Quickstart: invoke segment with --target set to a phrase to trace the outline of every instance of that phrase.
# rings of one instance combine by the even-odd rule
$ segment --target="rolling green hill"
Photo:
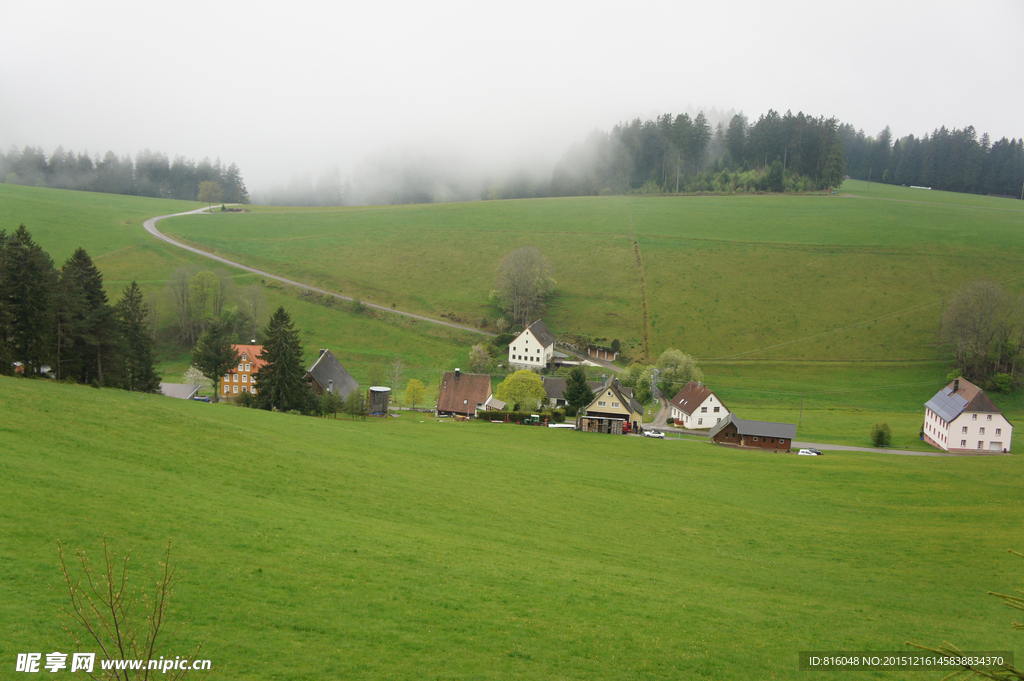
[[[738,451],[687,441],[655,441],[483,423],[440,423],[430,417],[359,421],[321,420],[40,381],[0,377],[0,620],[7,625],[0,649],[5,666],[20,652],[72,651],[56,616],[63,599],[55,542],[97,555],[104,533],[120,553],[131,550],[139,586],[170,536],[183,580],[175,593],[175,620],[193,619],[168,650],[178,655],[206,636],[203,652],[219,669],[215,678],[276,679],[552,679],[801,678],[796,658],[800,650],[906,650],[904,642],[953,642],[967,649],[1013,649],[1021,637],[1009,627],[1013,613],[985,593],[1019,588],[1024,565],[1005,549],[1021,547],[1023,476],[1020,457],[946,459],[851,453],[812,458]],[[849,674],[820,672],[814,678],[846,678]],[[884,677],[922,679],[917,671]]]

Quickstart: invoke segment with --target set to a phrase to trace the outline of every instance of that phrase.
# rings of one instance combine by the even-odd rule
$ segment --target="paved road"
[[[936,450],[934,452],[907,450],[901,450],[885,448],[884,449],[841,445],[817,443],[800,442],[794,441],[792,445],[793,449],[812,448],[823,450],[852,451],[883,453],[911,456],[945,457],[984,456],[1009,456],[1009,453],[983,451],[981,452],[953,453]]]
[[[156,226],[159,221],[168,218],[186,215],[199,214],[206,212],[208,208],[201,208],[196,210],[175,214],[156,217],[144,221],[144,228],[155,237],[167,243],[226,265],[233,267],[293,286],[346,301],[353,301],[350,297],[298,282],[253,268],[244,265],[179,242],[161,233]],[[365,306],[420,320],[486,336],[492,336],[496,335],[478,329],[440,320],[371,303],[363,302]]]

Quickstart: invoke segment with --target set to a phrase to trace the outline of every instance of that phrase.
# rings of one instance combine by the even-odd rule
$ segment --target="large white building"
[[[983,451],[1006,452],[1011,448],[1013,426],[1001,413],[982,389],[960,377],[937,393],[926,405],[925,421],[923,429],[924,441],[945,451]]]
[[[550,363],[554,355],[555,336],[541,320],[537,320],[526,327],[509,345],[509,365],[518,369],[530,369],[539,370]]]

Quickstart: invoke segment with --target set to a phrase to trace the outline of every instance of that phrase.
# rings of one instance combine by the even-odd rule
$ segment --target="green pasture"
[[[678,346],[703,359],[734,358],[782,360],[935,360],[935,337],[944,300],[966,282],[983,277],[996,279],[1014,291],[1023,291],[1024,206],[1012,200],[965,196],[962,203],[953,204],[957,195],[854,183],[842,194],[823,196],[598,197],[348,209],[314,212],[266,212],[184,217],[165,222],[163,229],[183,239],[276,272],[366,300],[432,315],[446,314],[470,323],[499,316],[488,299],[500,258],[515,247],[532,244],[542,249],[554,266],[557,289],[544,319],[556,333],[582,332],[598,338],[621,339],[630,357]],[[649,345],[645,346],[641,275],[647,287]],[[940,202],[913,199],[923,194]],[[637,265],[635,241],[643,268]]]
[[[1022,635],[1012,630],[1013,612],[985,593],[1021,587],[1024,564],[1005,549],[1022,547],[1024,479],[1020,457],[940,458],[833,452],[817,459],[733,450],[692,441],[659,441],[483,423],[441,422],[426,416],[360,421],[315,419],[24,379],[1,378],[0,620],[6,623],[0,658],[12,666],[17,652],[73,651],[56,615],[65,599],[58,570],[57,541],[98,559],[104,534],[118,552],[132,551],[133,584],[143,587],[170,537],[182,580],[175,593],[173,622],[192,619],[165,652],[183,655],[204,638],[203,656],[218,666],[216,678],[275,679],[680,679],[799,678],[799,650],[908,650],[905,641],[987,650],[1015,649]],[[928,675],[907,672],[864,677],[918,679]],[[815,679],[848,678],[822,671]]]

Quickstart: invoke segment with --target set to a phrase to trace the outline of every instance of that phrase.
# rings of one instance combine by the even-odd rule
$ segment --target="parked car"
[[[192,399],[195,401],[207,402],[207,403],[211,402],[211,398],[210,397],[202,396],[194,396]]]
[[[644,437],[656,438],[660,439],[664,439],[665,435],[661,432],[657,430],[651,429],[643,432]]]
[[[798,450],[798,455],[807,456],[819,456],[823,453],[819,450],[811,448],[806,448]]]

